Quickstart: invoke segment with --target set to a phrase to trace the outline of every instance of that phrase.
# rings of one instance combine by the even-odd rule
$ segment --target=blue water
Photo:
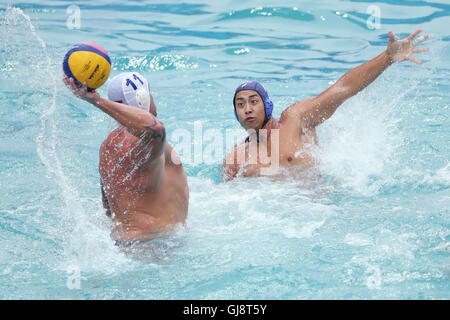
[[[171,3],[148,1],[3,1],[0,7],[0,178],[2,190],[0,198],[0,299],[449,299],[450,195],[449,136],[450,4],[448,0],[424,1],[213,1],[197,0]],[[84,41],[97,42],[109,52],[113,66],[112,75],[133,70],[148,77],[160,118],[167,128],[168,140],[181,154],[191,190],[187,226],[130,253],[117,248],[109,237],[110,223],[103,211],[99,186],[98,148],[114,124],[105,114],[73,96],[61,82],[61,57],[72,44]],[[223,135],[227,129],[239,130],[231,107],[235,87],[247,79],[262,81],[274,100],[276,117],[293,102],[321,93],[349,69],[378,55],[386,48],[389,29],[402,39],[420,27],[432,37],[424,45],[432,50],[415,56],[425,64],[419,66],[409,62],[393,65],[364,91],[344,103],[330,120],[318,127],[320,149],[315,151],[319,166],[310,173],[284,179],[252,178],[223,183],[220,178],[220,162],[196,158],[195,145],[208,130],[216,129]],[[380,28],[368,28],[368,6],[376,5],[380,13]],[[192,133],[192,153],[182,149],[175,133],[180,131]],[[80,24],[74,29],[68,7],[74,4],[80,9]],[[226,153],[225,138],[208,143]],[[107,84],[98,91],[106,97]]]

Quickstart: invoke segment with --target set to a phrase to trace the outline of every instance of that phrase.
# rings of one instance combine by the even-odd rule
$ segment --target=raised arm
[[[295,117],[299,121],[302,128],[309,128],[317,126],[332,116],[338,107],[347,99],[355,95],[366,87],[371,83],[389,66],[393,63],[399,61],[410,60],[416,63],[421,64],[422,63],[413,57],[411,53],[419,53],[429,50],[429,48],[424,48],[416,49],[415,45],[427,39],[427,35],[418,40],[414,44],[412,40],[422,31],[418,30],[403,40],[396,40],[392,32],[389,32],[389,39],[388,48],[376,57],[367,62],[352,69],[346,73],[333,85],[325,91],[315,97],[298,102],[286,109],[286,115]]]
[[[74,94],[80,98],[92,104],[115,119],[119,123],[124,126],[135,136],[139,139],[139,146],[147,149],[151,149],[151,154],[146,160],[150,161],[157,158],[164,152],[166,134],[164,126],[158,119],[149,112],[127,105],[102,98],[97,91],[87,91],[86,83],[81,87],[77,86],[72,78],[65,77],[63,81]]]

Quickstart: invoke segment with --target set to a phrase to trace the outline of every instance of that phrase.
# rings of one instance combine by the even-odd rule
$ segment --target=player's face
[[[236,112],[238,116],[240,124],[246,129],[252,129],[257,130],[261,128],[264,122],[265,118],[265,109],[263,100],[257,92],[253,90],[243,90],[238,92],[235,98],[235,106]]]

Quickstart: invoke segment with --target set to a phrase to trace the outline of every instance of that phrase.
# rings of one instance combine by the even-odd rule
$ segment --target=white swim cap
[[[144,76],[136,72],[125,72],[113,77],[110,82],[108,88],[108,99],[114,101],[123,103],[127,105],[132,106],[148,111],[150,111],[150,100],[149,85]]]

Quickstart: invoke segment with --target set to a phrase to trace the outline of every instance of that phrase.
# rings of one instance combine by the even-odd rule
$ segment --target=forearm
[[[122,125],[129,129],[132,133],[138,137],[148,136],[150,139],[158,138],[164,141],[165,137],[165,130],[163,124],[154,116],[148,112],[135,107],[112,101],[100,97],[91,103],[109,115]]]
[[[375,80],[392,62],[386,51],[367,62],[352,69],[346,73],[332,86],[316,97],[304,100],[295,104],[291,107],[294,113],[298,113],[300,116],[302,127],[314,127],[331,117],[336,110],[344,101],[358,93]]]
[[[391,58],[386,50],[380,54],[376,57],[367,62],[352,69],[346,73],[336,82],[336,86],[340,87],[346,90],[349,95],[352,96],[356,94],[362,90],[370,84],[389,66],[393,63]]]
[[[392,32],[389,32],[389,41],[387,50],[386,50],[373,59],[352,69],[346,73],[332,86],[317,96],[303,100],[294,104],[287,109],[289,114],[299,115],[300,121],[301,128],[316,126],[330,118],[339,106],[346,100],[361,91],[370,84],[388,67],[395,62],[410,60],[416,63],[421,64],[422,63],[413,57],[412,53],[428,52],[429,48],[421,48],[415,49],[412,40],[422,30],[418,30],[403,40],[396,40]],[[429,36],[425,35],[422,40],[417,40],[416,43],[423,41]]]

